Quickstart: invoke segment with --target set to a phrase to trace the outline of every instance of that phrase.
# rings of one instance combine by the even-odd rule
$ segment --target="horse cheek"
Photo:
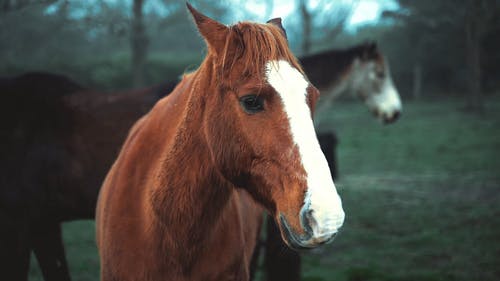
[[[241,162],[242,151],[246,149],[240,137],[236,137],[240,134],[236,133],[236,129],[234,118],[225,114],[206,122],[206,135],[211,157],[214,164],[222,175],[228,180],[233,183],[241,181],[237,178],[241,177],[243,164]]]

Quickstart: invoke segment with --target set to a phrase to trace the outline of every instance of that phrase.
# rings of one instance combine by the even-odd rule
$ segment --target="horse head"
[[[393,82],[387,60],[380,52],[375,43],[367,43],[359,47],[359,54],[352,67],[351,84],[352,89],[366,104],[376,117],[386,123],[392,123],[398,119],[402,110],[402,104],[397,90]]]
[[[321,150],[315,132],[312,119],[319,92],[308,80],[297,60],[290,50],[280,20],[274,20],[264,24],[241,22],[231,26],[224,25],[200,13],[188,4],[189,9],[200,33],[206,41],[208,48],[207,55],[199,70],[207,79],[193,86],[199,91],[205,92],[203,122],[204,137],[210,154],[211,161],[220,175],[234,187],[244,189],[273,216],[279,226],[283,240],[294,249],[312,248],[331,240],[343,225],[344,215],[341,201],[331,177],[327,161]]]

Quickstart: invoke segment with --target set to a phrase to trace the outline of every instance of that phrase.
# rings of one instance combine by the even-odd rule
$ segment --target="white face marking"
[[[372,99],[367,100],[367,104],[369,101],[375,105],[380,113],[382,118],[390,118],[397,112],[402,112],[402,104],[398,93],[395,87],[390,73],[389,66],[385,62],[385,75],[380,93],[371,95]]]
[[[382,88],[380,93],[371,95],[367,100],[367,103],[371,104],[378,109],[378,110],[383,117],[392,117],[393,114],[398,111],[401,112],[402,108],[401,100],[390,76],[386,75],[385,79],[384,79]]]
[[[394,85],[387,63],[384,63],[385,69],[385,74],[383,80],[379,81],[375,81],[382,79],[377,77],[375,70],[376,67],[375,62],[368,62],[363,65],[359,65],[359,63],[353,67],[356,67],[352,74],[353,75],[352,84],[353,89],[364,94],[366,98],[365,102],[368,107],[378,113],[380,119],[391,119],[396,113],[400,113],[402,110],[402,104],[398,92]],[[372,85],[380,85],[379,90],[372,88]]]
[[[313,232],[313,239],[321,240],[326,239],[334,233],[336,233],[343,223],[345,217],[340,197],[338,195],[329,170],[328,164],[320,148],[315,132],[310,110],[307,104],[306,96],[307,94],[306,90],[309,84],[301,73],[287,62],[282,60],[268,62],[266,66],[266,75],[268,83],[274,88],[281,98],[285,112],[288,118],[292,137],[295,144],[298,148],[302,164],[307,174],[307,183],[308,187],[304,201],[303,211],[312,211],[312,217],[315,222],[311,225]]]

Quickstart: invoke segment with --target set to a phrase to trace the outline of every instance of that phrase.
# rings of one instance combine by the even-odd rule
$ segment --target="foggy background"
[[[469,99],[471,106],[479,107],[483,96],[490,94],[500,85],[497,78],[500,73],[500,22],[498,0],[469,1],[391,0],[385,1],[363,0],[315,1],[311,0],[281,1],[249,1],[192,1],[200,10],[226,24],[234,23],[240,20],[266,21],[273,17],[282,17],[293,50],[299,56],[333,48],[345,47],[371,40],[376,41],[390,61],[393,76],[402,95],[408,97],[444,95],[463,96]],[[171,79],[186,70],[194,69],[204,55],[204,44],[187,15],[184,1],[138,0],[90,0],[86,1],[40,0],[2,0],[0,6],[0,75],[10,75],[29,70],[45,70],[67,75],[83,84],[96,88],[119,89],[149,85]]]
[[[376,41],[381,51],[389,60],[392,76],[402,98],[404,107],[402,117],[395,125],[383,126],[376,121],[360,101],[346,94],[328,111],[329,130],[336,132],[340,142],[338,148],[339,192],[344,201],[347,217],[344,230],[330,246],[303,255],[302,280],[348,280],[352,281],[391,280],[500,280],[500,62],[500,1],[496,0],[336,0],[281,0],[211,1],[191,0],[191,4],[207,15],[226,24],[247,20],[262,22],[281,16],[292,48],[297,57],[335,48],[344,48],[370,41]],[[65,75],[91,89],[109,92],[152,85],[174,80],[184,72],[196,69],[207,49],[187,13],[184,1],[136,0],[0,0],[0,76],[11,76],[30,71],[43,71]],[[95,246],[93,221],[66,223],[63,229],[72,280],[99,280],[98,258]],[[42,280],[36,261],[32,259],[30,280]],[[257,280],[265,280],[261,272]]]

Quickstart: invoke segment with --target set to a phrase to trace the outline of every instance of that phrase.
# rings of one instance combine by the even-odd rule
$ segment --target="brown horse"
[[[197,71],[186,76],[169,96],[158,102],[151,111],[134,125],[115,163],[105,179],[98,200],[96,221],[102,280],[248,280],[250,259],[256,242],[261,219],[261,206],[271,213],[278,224],[283,238],[289,246],[296,248],[312,248],[332,240],[344,221],[344,212],[314,131],[312,115],[319,92],[308,82],[276,21],[266,24],[244,22],[228,27],[201,14],[188,5],[198,28],[208,46],[208,53]]]
[[[30,252],[33,251],[41,268],[45,280],[70,280],[61,237],[61,222],[78,219],[90,219],[95,217],[95,206],[99,189],[105,176],[116,156],[130,127],[141,116],[150,109],[160,96],[168,94],[175,84],[170,83],[126,92],[106,93],[91,91],[64,76],[45,73],[30,73],[15,77],[0,78],[0,92],[2,100],[0,114],[0,135],[2,139],[0,169],[0,216],[2,220],[0,231],[0,267],[3,277],[9,280],[27,280],[29,266]]]

